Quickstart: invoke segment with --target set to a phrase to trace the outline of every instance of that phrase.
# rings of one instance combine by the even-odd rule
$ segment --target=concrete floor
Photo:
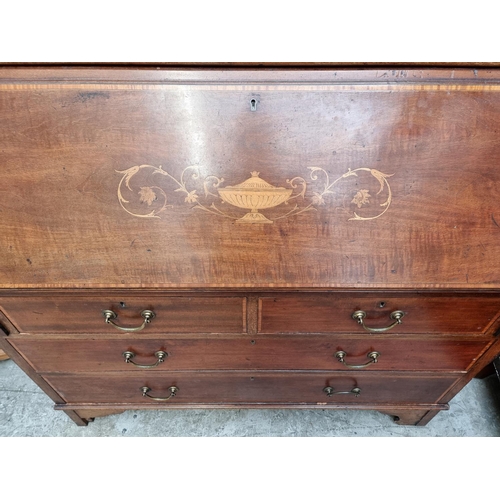
[[[292,410],[207,410],[127,411],[122,414],[99,418],[87,427],[78,427],[62,412],[53,410],[53,402],[11,360],[0,362],[0,436],[179,436],[183,437],[198,436],[363,436],[406,436],[410,437],[463,436],[493,437],[500,436],[500,384],[495,375],[482,380],[474,379],[450,404],[450,410],[441,412],[425,427],[397,426],[389,416],[370,411]]]

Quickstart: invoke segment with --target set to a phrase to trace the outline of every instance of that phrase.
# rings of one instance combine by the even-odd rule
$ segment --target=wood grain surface
[[[390,314],[400,310],[404,313],[401,323],[388,330],[386,334],[466,334],[473,335],[494,334],[493,324],[497,324],[500,311],[500,297],[496,294],[478,294],[474,295],[434,293],[398,293],[381,292],[368,294],[359,293],[271,294],[261,296],[260,301],[259,333],[317,333],[321,332],[358,333],[366,333],[365,329],[352,318],[353,312],[361,310],[367,313],[363,323],[369,328],[385,328],[395,323]]]
[[[140,313],[145,310],[152,310],[156,316],[137,334],[158,333],[242,333],[246,331],[246,300],[244,296],[187,296],[163,296],[157,292],[153,293],[132,294],[126,292],[119,294],[110,294],[74,295],[70,294],[26,296],[21,301],[18,296],[1,297],[0,308],[8,316],[19,331],[25,333],[122,333],[110,324],[106,324],[102,311],[111,310],[118,316],[113,322],[119,327],[128,328],[136,328],[141,326],[144,320]]]
[[[0,71],[1,151],[0,287],[12,288],[35,287],[277,287],[494,288],[500,286],[500,272],[495,260],[500,228],[498,184],[500,180],[500,74],[497,69],[452,69],[275,71],[167,70],[5,68]],[[246,209],[224,201],[223,189],[238,186],[251,178],[251,172],[259,172],[259,178],[290,200],[255,210],[270,222],[241,223],[253,203],[248,196]],[[256,100],[256,111],[251,111],[251,99]]]
[[[382,403],[434,403],[455,379],[452,375],[445,376],[427,375],[418,377],[398,374],[369,374],[361,373],[351,374],[326,372],[300,374],[279,372],[227,372],[189,373],[178,372],[171,374],[120,374],[114,373],[100,374],[50,374],[45,377],[47,381],[60,392],[68,403],[149,403],[153,406],[175,405],[177,403],[294,403],[313,403],[319,406],[327,406],[329,402],[336,403],[353,403],[357,402],[373,404]],[[152,397],[166,397],[170,394],[169,387],[174,386],[179,388],[178,395],[166,402],[155,402],[143,397],[140,389],[144,386],[150,387]],[[358,398],[351,394],[341,394],[329,397],[322,391],[328,385],[339,391],[350,391],[356,387],[361,388],[361,394]]]
[[[339,351],[346,351],[346,364],[361,365],[369,362],[368,353],[375,351],[380,353],[378,361],[356,371],[372,372],[385,371],[441,372],[464,371],[479,358],[491,342],[485,339],[473,339],[469,337],[443,338],[428,336],[339,335],[269,336],[253,339],[230,336],[180,338],[179,336],[161,336],[142,338],[120,338],[102,334],[98,336],[36,336],[36,338],[23,336],[11,336],[8,341],[41,373],[69,373],[122,371],[127,373],[218,370],[320,370],[353,371],[340,362],[334,355]],[[168,355],[165,361],[154,368],[144,369],[125,362],[123,354],[126,350],[135,353],[133,361],[144,366],[156,363],[155,351],[164,351]]]

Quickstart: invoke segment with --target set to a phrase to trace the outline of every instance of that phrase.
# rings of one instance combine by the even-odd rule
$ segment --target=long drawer
[[[388,332],[402,334],[474,334],[481,335],[489,332],[500,314],[500,298],[499,294],[469,295],[455,295],[417,294],[381,292],[376,294],[348,293],[330,293],[288,294],[264,296],[259,301],[259,324],[258,329],[260,333],[375,333]]]
[[[82,336],[74,338],[60,338],[48,336],[27,337],[18,335],[10,337],[10,342],[40,372],[88,372],[121,371],[136,372],[143,371],[210,370],[354,370],[376,371],[389,370],[406,371],[465,371],[475,361],[489,344],[485,338],[419,338],[415,336],[380,336],[346,335],[270,336],[254,338],[231,337],[187,338],[157,336],[153,338],[119,338]]]
[[[97,333],[101,332],[116,333],[130,333],[132,329],[144,333],[242,333],[246,331],[246,298],[235,296],[166,296],[152,293],[132,295],[125,293],[115,294],[84,296],[48,296],[3,297],[0,301],[0,307],[21,333]],[[105,314],[109,311],[108,324]],[[149,311],[153,313],[148,319]]]
[[[74,374],[60,374],[46,375],[46,379],[62,396],[69,403],[149,403],[159,405],[171,405],[177,403],[309,403],[323,404],[343,402],[348,403],[435,403],[456,379],[453,375],[441,376],[433,375],[421,376],[359,373],[353,374],[325,372],[314,373],[254,372],[242,372],[188,373],[182,372],[159,374],[128,374],[106,373],[78,375]],[[164,401],[150,399],[163,397]],[[172,398],[172,388],[177,388]],[[325,390],[331,388],[331,396]]]

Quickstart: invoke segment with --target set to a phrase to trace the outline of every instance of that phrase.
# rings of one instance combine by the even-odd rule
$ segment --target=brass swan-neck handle
[[[126,363],[130,363],[139,368],[146,369],[157,367],[159,364],[164,362],[168,355],[165,351],[159,351],[153,353],[158,360],[153,364],[147,365],[139,364],[133,361],[133,358],[137,355],[131,351],[126,351],[122,353],[123,356]]]
[[[333,387],[329,386],[328,386],[323,389],[323,391],[330,397],[334,395],[347,394],[355,395],[353,396],[357,397],[361,394],[361,390],[359,387],[355,387],[349,391],[335,391]]]
[[[137,332],[143,330],[145,326],[151,322],[156,316],[154,312],[150,310],[142,310],[141,315],[144,319],[142,325],[135,327],[123,327],[118,325],[111,320],[117,319],[118,315],[114,311],[108,310],[104,310],[103,315],[105,319],[105,323],[109,324],[119,330],[123,332]]]
[[[402,319],[404,315],[404,312],[400,310],[394,311],[390,314],[390,319],[395,321],[387,327],[377,328],[368,327],[364,322],[364,320],[366,317],[366,311],[359,310],[354,312],[351,317],[355,320],[367,331],[373,333],[379,333],[387,331],[402,323]]]
[[[340,362],[350,369],[363,369],[372,364],[378,362],[378,358],[380,355],[380,353],[376,351],[369,352],[367,355],[369,361],[363,364],[359,365],[354,365],[346,363],[345,359],[348,354],[344,351],[336,351],[335,356],[338,360]]]
[[[155,397],[151,396],[148,394],[151,390],[151,388],[145,386],[141,388],[142,394],[143,396],[155,401],[159,401],[162,402],[167,401],[174,397],[180,389],[178,387],[174,386],[169,387],[168,390],[170,391],[170,395],[167,397]]]

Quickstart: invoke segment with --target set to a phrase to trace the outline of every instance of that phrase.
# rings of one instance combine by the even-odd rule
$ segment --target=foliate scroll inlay
[[[238,223],[271,224],[277,220],[296,216],[319,209],[334,198],[336,185],[350,177],[360,177],[360,182],[368,175],[377,180],[380,187],[374,196],[367,187],[359,189],[347,203],[356,206],[358,211],[373,204],[373,200],[380,195],[384,196],[382,203],[378,203],[380,210],[376,215],[363,216],[353,208],[349,220],[363,221],[377,219],[387,212],[392,200],[392,194],[388,178],[394,174],[385,174],[375,169],[365,168],[349,169],[342,175],[332,180],[325,169],[318,167],[309,167],[309,182],[299,176],[285,180],[285,186],[273,186],[262,178],[260,172],[254,171],[248,179],[236,185],[223,186],[225,179],[212,175],[201,177],[199,166],[187,166],[182,172],[180,177],[176,178],[161,166],[142,165],[115,172],[122,174],[117,193],[120,205],[130,215],[142,218],[159,218],[175,207],[170,203],[170,197],[175,205],[189,205],[192,209],[201,210],[216,216],[232,219]],[[134,204],[126,198],[127,190],[137,195],[138,201]],[[272,211],[282,205],[290,205],[293,199],[292,207],[287,210]],[[138,187],[133,188],[130,183],[134,177]],[[147,178],[149,185],[139,185]],[[166,195],[169,187],[173,194]]]

